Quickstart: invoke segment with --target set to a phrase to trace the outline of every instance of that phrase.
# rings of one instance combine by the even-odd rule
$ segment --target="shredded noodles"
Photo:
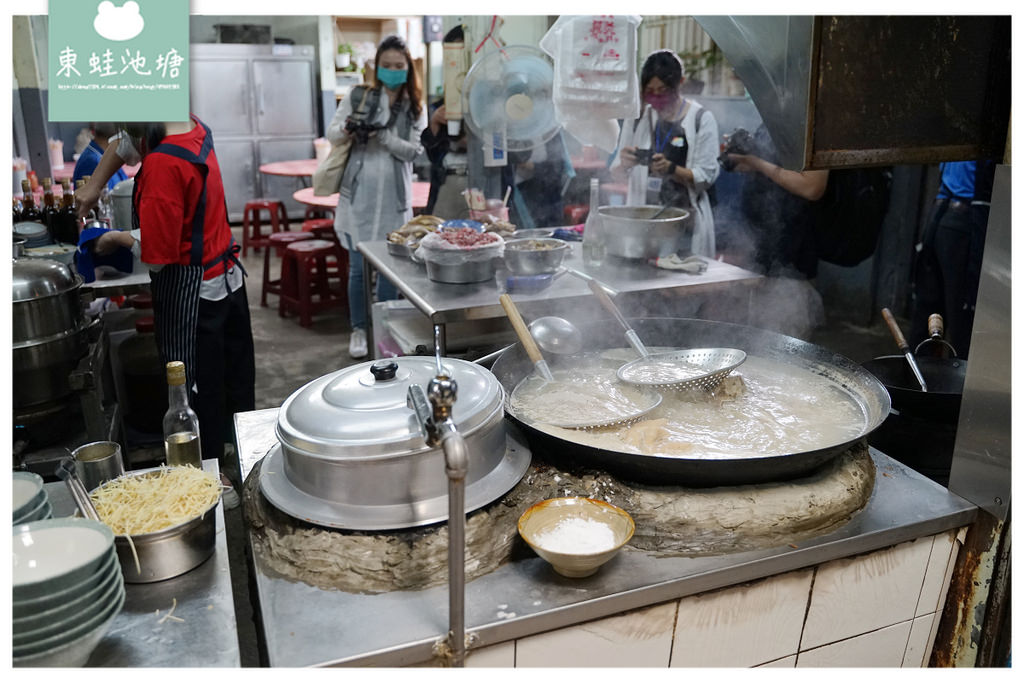
[[[222,488],[217,475],[189,466],[165,468],[139,475],[125,475],[109,482],[90,494],[101,520],[117,535],[130,536],[160,531],[188,521],[200,515],[218,501]]]

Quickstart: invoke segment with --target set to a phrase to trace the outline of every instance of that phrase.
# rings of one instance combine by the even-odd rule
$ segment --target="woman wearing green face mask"
[[[426,124],[422,103],[422,93],[409,51],[401,37],[389,36],[379,45],[375,60],[375,82],[372,88],[361,86],[354,88],[340,104],[325,135],[334,144],[351,139],[353,144],[341,183],[334,227],[341,243],[349,252],[348,297],[352,330],[349,341],[349,353],[354,359],[367,356],[366,317],[362,271],[362,256],[355,247],[361,241],[384,240],[387,233],[397,229],[412,218],[412,162],[422,149],[419,136]],[[377,300],[397,299],[397,289],[385,278],[378,275]]]

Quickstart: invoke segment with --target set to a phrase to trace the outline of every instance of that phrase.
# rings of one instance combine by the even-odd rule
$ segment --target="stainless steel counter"
[[[229,565],[229,560],[222,505],[216,508],[216,548],[213,555],[201,565],[183,575],[163,581],[144,584],[125,584],[126,596],[124,607],[86,664],[91,667],[240,667],[240,655]],[[53,482],[44,485],[56,517],[72,515],[76,509],[64,482]],[[204,460],[204,470],[219,472],[217,460]],[[184,621],[161,620],[174,606],[173,615]]]
[[[445,323],[505,317],[505,313],[499,302],[500,291],[495,280],[469,284],[445,284],[432,281],[427,276],[425,266],[408,259],[389,255],[386,241],[359,242],[358,247],[364,258],[364,284],[370,282],[374,268],[394,283],[407,299],[434,324],[442,326],[442,344]],[[595,277],[622,294],[631,294],[655,291],[683,290],[694,294],[718,290],[723,287],[752,284],[761,279],[761,275],[712,259],[704,259],[708,266],[707,270],[699,275],[610,259],[597,269],[583,266],[580,246],[576,242],[563,264]],[[574,299],[581,299],[596,306],[594,297],[586,283],[576,277],[566,275],[555,280],[547,289],[534,294],[516,293],[514,299],[531,317],[564,312]],[[367,335],[373,348],[374,336],[371,328]],[[369,297],[373,290],[366,284],[365,291]]]
[[[512,562],[466,585],[466,628],[477,637],[472,647],[481,647],[642,607],[862,553],[966,525],[977,514],[975,506],[878,451],[870,449],[879,473],[869,504],[844,527],[794,548],[790,546],[711,557],[662,557],[628,547],[598,572],[585,580],[559,577],[545,561],[535,556]],[[287,667],[331,664],[400,666],[429,660],[432,646],[448,629],[447,587],[369,595],[324,590],[270,574],[259,555],[253,553],[263,635],[270,665]],[[275,443],[276,408],[235,414],[237,444],[243,478]]]

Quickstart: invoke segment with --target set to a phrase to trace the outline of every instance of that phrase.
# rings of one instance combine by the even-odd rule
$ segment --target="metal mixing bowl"
[[[599,213],[602,219],[602,232],[607,254],[624,258],[643,259],[656,258],[676,253],[690,253],[693,227],[690,211],[674,207],[666,209],[659,218],[651,219],[663,208],[656,205],[638,206],[599,206]]]
[[[534,238],[532,239],[512,239],[505,242],[504,260],[506,265],[511,272],[517,275],[534,275],[544,273],[553,273],[558,269],[568,251],[568,245],[565,241],[553,238]]]

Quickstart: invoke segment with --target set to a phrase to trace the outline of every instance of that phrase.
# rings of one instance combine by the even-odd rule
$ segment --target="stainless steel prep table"
[[[429,318],[432,324],[441,326],[441,354],[446,354],[445,323],[505,317],[505,313],[499,302],[500,293],[495,280],[469,284],[449,284],[434,282],[427,277],[425,266],[388,253],[386,241],[365,241],[356,246],[363,256],[363,272],[367,312],[368,338],[371,350],[375,348],[371,311],[373,291],[370,285],[374,269],[388,278],[417,309]],[[623,294],[659,291],[682,290],[692,293],[715,291],[727,286],[753,284],[763,277],[757,274],[723,262],[704,258],[708,269],[700,275],[657,268],[645,264],[629,265],[622,261],[608,260],[598,269],[584,267],[579,243],[572,243],[572,249],[563,264],[598,278],[604,283]],[[565,275],[554,281],[550,287],[535,294],[517,293],[513,296],[518,304],[528,308],[531,315],[557,314],[572,298],[593,301],[594,297],[586,283],[576,277]]]
[[[201,565],[182,575],[164,581],[142,584],[125,583],[126,599],[123,608],[87,662],[88,667],[240,667],[240,653],[222,505],[216,507],[216,547],[213,555]],[[52,482],[44,485],[56,517],[73,515],[76,508],[64,482]],[[219,473],[217,460],[204,460],[204,470]],[[174,606],[173,615],[184,621],[161,620]]]
[[[710,557],[662,557],[628,547],[593,577],[573,580],[560,577],[539,556],[508,563],[466,585],[466,631],[478,635],[473,647],[481,647],[634,609],[871,551],[966,525],[973,520],[977,507],[878,451],[870,449],[879,473],[869,504],[844,527],[794,548],[789,546]],[[269,574],[259,555],[253,552],[262,630],[270,666],[345,665],[401,666],[430,660],[432,644],[448,631],[447,587],[369,595],[324,590]],[[278,408],[235,414],[236,436],[243,478],[276,442],[274,431]]]

